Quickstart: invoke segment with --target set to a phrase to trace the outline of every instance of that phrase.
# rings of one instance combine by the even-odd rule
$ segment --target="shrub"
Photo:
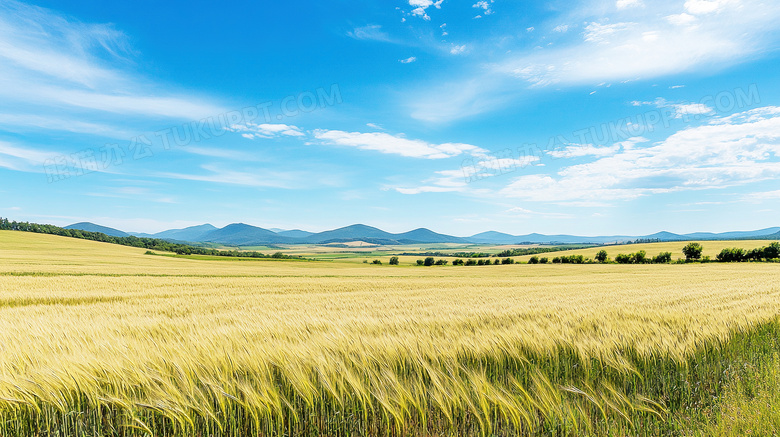
[[[641,250],[631,255],[631,262],[637,264],[642,264],[646,262],[647,260],[646,256],[646,252],[643,250]]]
[[[780,258],[780,242],[773,242],[767,247],[763,249],[763,258],[768,260]]]
[[[632,262],[633,257],[631,254],[625,255],[627,254],[618,254],[615,258],[615,262],[622,264],[628,264]]]
[[[515,262],[515,260],[511,258],[506,258],[501,261],[501,264],[507,265],[510,264],[514,264]]]
[[[501,263],[501,259],[500,261],[498,258],[493,261],[493,265],[499,265]]]
[[[539,259],[539,261],[541,264],[545,264],[548,263],[548,259],[547,257],[543,257]]]
[[[599,251],[595,257],[596,261],[603,263],[607,261],[608,257],[607,251],[602,249],[602,250]]]
[[[670,263],[672,258],[672,256],[671,252],[662,252],[653,258],[652,261],[654,263]]]
[[[561,263],[561,258],[559,257],[554,257],[552,261],[554,263]]]
[[[444,259],[440,259],[435,262],[435,265],[444,265],[448,264],[448,261]]]
[[[424,264],[426,266],[431,266],[435,264],[435,261],[433,257],[427,257],[426,259],[425,257]]]
[[[472,266],[477,265],[477,261],[473,259],[470,259],[466,261],[465,265],[468,266]]]
[[[452,265],[456,266],[459,265],[464,265],[464,261],[461,259],[455,259],[452,263]]]
[[[145,253],[145,255],[155,255],[155,253],[150,250],[147,250]]]
[[[383,264],[382,263],[380,260],[376,259],[372,261],[372,264],[379,265]]]
[[[697,260],[701,259],[701,256],[703,249],[702,245],[698,243],[692,242],[685,246],[682,250],[683,253],[686,257],[686,261],[690,261]]]
[[[422,266],[424,265],[424,261],[422,260],[417,260],[416,263],[418,266]]]
[[[390,258],[389,263],[391,265],[399,265],[399,258],[396,256],[394,256]]]
[[[741,262],[747,260],[748,253],[743,249],[739,248],[724,248],[717,256],[717,260],[720,262]]]
[[[538,264],[539,262],[539,257],[535,256],[533,256],[529,259],[528,263],[531,264]]]

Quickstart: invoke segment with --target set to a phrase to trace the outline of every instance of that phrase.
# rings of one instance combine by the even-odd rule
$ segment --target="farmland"
[[[660,265],[507,265],[478,268],[365,265],[352,260],[321,262],[301,260],[212,260],[146,255],[145,250],[47,235],[0,230],[0,435],[518,435],[741,435],[777,428],[780,316],[780,265],[763,263]],[[725,246],[758,247],[765,242],[724,242]],[[614,247],[609,255],[636,251],[636,247]],[[667,247],[642,246],[650,255]],[[721,243],[706,242],[714,251]]]

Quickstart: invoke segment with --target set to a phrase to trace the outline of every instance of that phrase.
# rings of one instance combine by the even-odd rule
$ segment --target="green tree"
[[[780,242],[773,242],[767,247],[763,249],[763,257],[768,260],[773,259],[780,258]]]
[[[608,257],[607,251],[602,249],[596,254],[595,258],[598,262],[603,263],[607,261]]]
[[[672,258],[672,256],[671,252],[663,252],[658,255],[652,259],[653,264],[654,263],[670,263]]]
[[[535,256],[533,256],[529,259],[528,263],[531,264],[538,264],[539,262],[539,257]]]
[[[389,263],[391,265],[399,265],[399,258],[396,256],[394,256],[390,258]]]
[[[435,261],[433,257],[426,257],[424,261],[424,265],[427,266],[433,266],[435,263]]]
[[[701,244],[696,242],[691,242],[682,249],[683,254],[686,256],[686,261],[698,260],[701,259],[703,248]]]
[[[382,263],[380,260],[376,259],[372,261],[372,264],[379,265],[383,264]]]
[[[422,260],[417,260],[416,263],[418,266],[422,266],[424,265],[424,261]]]

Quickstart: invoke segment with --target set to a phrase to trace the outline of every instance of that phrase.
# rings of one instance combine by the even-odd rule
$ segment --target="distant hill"
[[[270,229],[278,234],[276,235],[293,238],[306,238],[314,234],[311,232],[296,229],[294,230],[278,230]]]
[[[266,229],[242,223],[234,223],[219,229],[209,224],[169,230],[150,235],[137,233],[131,235],[183,242],[214,243],[232,246],[247,246],[285,244],[319,244],[344,243],[358,241],[380,245],[448,243],[505,245],[514,244],[620,244],[628,241],[645,240],[676,241],[701,240],[780,239],[780,226],[753,231],[738,231],[719,233],[700,232],[687,234],[677,234],[665,231],[643,236],[627,236],[623,235],[603,236],[581,236],[561,234],[549,235],[535,233],[516,235],[493,231],[484,232],[467,237],[458,237],[438,233],[426,228],[419,228],[411,231],[395,234],[362,223],[317,233],[299,230]],[[71,225],[65,228],[105,233],[112,236],[129,236],[124,231],[85,222]]]
[[[274,232],[267,229],[257,227],[241,223],[234,223],[219,229],[213,230],[202,235],[199,240],[201,242],[211,242],[229,245],[247,246],[254,245],[295,243],[296,239],[279,235]]]
[[[85,231],[90,232],[97,232],[116,237],[125,237],[129,236],[129,234],[119,230],[112,228],[103,226],[88,222],[81,222],[73,224],[64,227],[64,229],[73,229]]]
[[[396,234],[390,233],[377,228],[361,224],[357,224],[345,227],[313,234],[303,239],[306,243],[321,244],[338,242],[363,241],[375,244],[405,244],[428,243],[445,243],[449,242],[458,243],[469,243],[467,239],[436,233],[427,229],[423,228],[418,229],[404,233]]]
[[[217,230],[218,228],[210,224],[202,224],[204,225],[193,226],[181,229],[173,229],[157,233],[152,236],[155,238],[168,239],[172,240],[196,242],[201,241],[204,236],[210,232]]]

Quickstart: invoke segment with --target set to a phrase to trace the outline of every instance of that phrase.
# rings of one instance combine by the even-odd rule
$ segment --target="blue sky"
[[[423,227],[460,236],[491,230],[511,233],[642,234],[663,230],[675,232],[746,230],[780,225],[780,82],[780,3],[748,0],[487,1],[233,2],[229,8],[212,1],[165,2],[41,1],[33,3],[0,0],[0,216],[62,225],[87,220],[128,231],[151,232],[209,222],[219,227],[237,221],[268,228],[323,230],[360,222],[397,232]]]

